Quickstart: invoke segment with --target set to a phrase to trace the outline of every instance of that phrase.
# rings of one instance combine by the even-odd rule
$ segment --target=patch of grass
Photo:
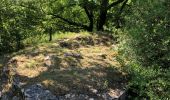
[[[53,40],[63,39],[68,38],[66,39],[73,38],[74,38],[81,35],[82,36],[88,36],[92,35],[88,32],[84,32],[86,31],[77,33],[71,32],[67,32],[63,33],[59,32],[60,33],[55,33],[53,36]]]
[[[37,62],[33,60],[29,60],[29,62],[27,62],[26,67],[27,68],[35,68],[36,67],[38,63]]]
[[[88,32],[85,31],[77,33],[73,32],[58,32],[54,33],[52,37],[53,38],[53,42],[54,41],[61,39],[65,39],[68,38],[66,39],[73,38],[74,38],[81,35],[82,36],[88,36],[92,35]],[[24,44],[29,45],[36,45],[42,43],[50,43],[49,39],[49,35],[47,34],[43,34],[39,35],[25,39],[23,42]]]

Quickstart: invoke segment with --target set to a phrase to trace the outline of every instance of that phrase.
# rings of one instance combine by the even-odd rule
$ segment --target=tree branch
[[[86,6],[83,7],[90,21],[90,19],[91,15]]]
[[[118,4],[123,2],[125,0],[118,0],[110,4],[107,8],[107,10],[111,9],[113,7]]]
[[[87,6],[85,6],[87,5],[83,6],[83,8],[85,11],[88,18],[90,22],[88,27],[88,31],[92,31],[93,29],[93,23],[94,25],[93,20],[93,16],[94,18],[93,12],[88,10]]]
[[[127,0],[125,0],[121,7],[119,11],[119,14],[120,16],[123,11],[124,7],[125,7],[127,2],[129,1]]]
[[[124,8],[125,8],[126,4],[128,1],[129,0],[125,0],[122,5],[116,17],[117,26],[115,27],[120,28],[121,26],[120,27],[121,22],[120,18]]]
[[[90,21],[92,21],[94,16],[92,11],[89,11],[87,7],[88,6],[83,6],[82,8],[84,9],[87,16]]]
[[[49,14],[53,16],[53,18],[57,18],[60,19],[65,22],[69,24],[74,26],[81,27],[87,30],[88,28],[89,27],[80,23],[77,23],[73,21],[67,19],[55,14]]]

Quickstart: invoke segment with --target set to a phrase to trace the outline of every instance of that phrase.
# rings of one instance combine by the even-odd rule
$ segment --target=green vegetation
[[[126,26],[121,34],[120,39],[120,45],[119,52],[123,55],[119,58],[125,59],[124,60],[127,66],[128,72],[129,73],[131,77],[129,83],[129,88],[132,93],[132,97],[136,96],[136,99],[141,99],[161,100],[165,100],[169,98],[170,90],[169,91],[170,86],[169,83],[170,81],[168,77],[170,77],[170,51],[169,53],[170,47],[170,36],[169,31],[170,33],[170,26],[169,28],[170,22],[169,18],[170,12],[167,10],[170,6],[170,2],[167,0],[162,1],[162,0],[149,1],[145,0],[140,1],[134,0],[133,4],[131,6],[131,11],[126,17],[127,23],[126,21]]]
[[[48,88],[49,88],[57,94],[62,94],[69,90],[72,87],[78,86],[82,92],[87,87],[83,87],[85,84],[93,86],[99,89],[114,88],[111,84],[116,85],[119,80],[113,76],[117,76],[122,81],[128,79],[128,83],[126,89],[130,99],[134,99],[169,100],[170,98],[170,49],[170,10],[169,12],[170,4],[170,0],[0,0],[0,70],[8,64],[4,56],[7,54],[11,55],[11,59],[16,59],[18,65],[17,70],[21,76],[25,76],[23,80],[25,82],[29,84],[33,83],[34,81],[42,83]],[[53,57],[52,62],[43,60],[48,56]],[[79,54],[84,56],[77,58],[75,58],[74,54]],[[47,65],[53,65],[49,69]],[[68,54],[72,56],[65,57],[64,55],[68,55]],[[58,92],[63,89],[62,93]],[[84,81],[84,85],[80,83]]]
[[[71,32],[56,32],[56,33],[52,35],[53,39],[52,41],[56,41],[59,40],[69,38],[73,38],[80,35],[83,36],[88,36],[91,34],[88,32],[84,32],[86,31],[77,33]],[[41,43],[50,43],[51,41],[49,41],[49,35],[45,34],[44,34],[40,36],[39,35],[37,36],[31,37],[24,40],[23,43],[26,45],[35,45],[35,46]]]
[[[127,70],[131,78],[128,86],[130,95],[131,97],[129,98],[142,99],[160,100],[165,100],[170,98],[169,94],[170,92],[169,87],[170,89],[170,78],[169,80],[170,75],[169,70],[164,70],[159,68],[151,67],[147,68],[139,65],[138,64],[134,65],[129,65],[126,70]]]

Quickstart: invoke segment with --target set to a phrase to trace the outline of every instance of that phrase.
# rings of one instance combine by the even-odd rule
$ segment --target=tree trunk
[[[93,30],[93,19],[94,18],[90,19],[90,22],[88,30],[90,32],[94,31]]]
[[[103,27],[106,22],[106,17],[107,19],[106,15],[107,17],[107,11],[102,11],[99,16],[99,18],[97,24],[97,31],[103,31],[105,29]]]
[[[125,1],[123,0],[119,0],[112,2],[109,6],[109,0],[101,0],[101,4],[99,17],[97,21],[97,31],[103,31],[104,29],[104,24],[106,23],[107,19],[107,11],[113,7]],[[127,0],[126,1],[127,3]],[[123,6],[124,8],[124,5]]]
[[[109,3],[109,1],[107,0],[102,0],[101,3],[100,12],[99,17],[97,21],[97,31],[102,31],[105,29],[103,27],[106,22],[107,18],[107,7]]]

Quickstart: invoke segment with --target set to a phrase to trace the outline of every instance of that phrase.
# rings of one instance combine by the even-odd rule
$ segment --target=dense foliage
[[[126,37],[127,35],[125,42],[126,41],[125,45],[130,47],[131,50],[130,50],[128,54],[132,54],[131,57],[136,57],[130,59],[134,59],[144,66],[149,66],[154,65],[167,68],[168,67],[170,66],[170,51],[169,53],[170,47],[170,33],[169,35],[170,28],[169,23],[170,25],[170,17],[169,19],[170,13],[167,9],[169,9],[170,6],[170,2],[168,1],[157,0],[153,2],[147,1],[133,1],[134,5],[131,6],[131,12],[129,16],[127,16],[127,25],[126,30],[127,32]],[[128,58],[130,58],[129,55]]]
[[[41,17],[43,17],[42,13],[38,12],[40,11],[40,8],[37,6],[32,4],[35,2],[26,3],[25,5],[25,2],[19,2],[11,0],[3,0],[1,1],[0,2],[0,52],[8,52],[21,49],[23,45],[23,40],[30,37],[31,36],[39,34],[40,30],[39,31],[39,26],[41,23]]]
[[[129,88],[132,93],[132,97],[136,96],[137,99],[145,98],[147,99],[160,100],[164,100],[168,98],[170,98],[169,96],[170,92],[169,87],[170,89],[170,81],[168,77],[170,77],[169,71],[170,65],[170,33],[169,35],[170,29],[170,16],[170,11],[168,10],[170,7],[170,2],[167,0],[150,0],[152,1],[144,0],[135,0],[131,3],[130,7],[131,11],[126,17],[126,27],[124,28],[124,32],[122,33],[120,37],[121,37],[120,42],[121,42],[120,49],[120,53],[122,53],[128,67],[126,67],[131,77],[131,82],[130,80]]]

